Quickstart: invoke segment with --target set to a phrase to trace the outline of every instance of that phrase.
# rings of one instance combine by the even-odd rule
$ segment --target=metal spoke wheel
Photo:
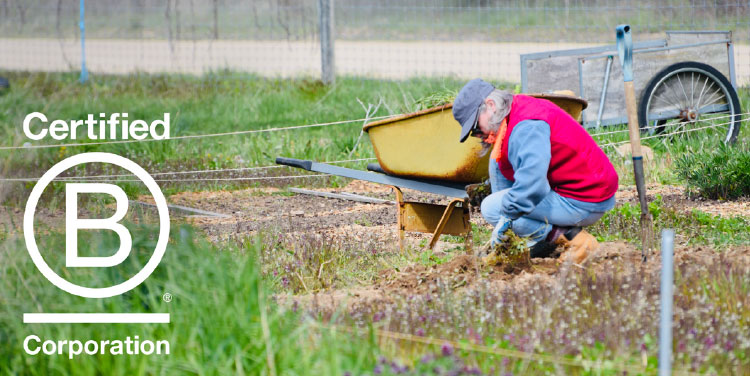
[[[714,68],[705,64],[694,62],[681,62],[665,68],[652,79],[643,92],[639,105],[639,123],[643,132],[651,136],[683,135],[695,132],[718,133],[725,143],[732,143],[736,140],[741,124],[741,110],[738,95],[728,79]]]

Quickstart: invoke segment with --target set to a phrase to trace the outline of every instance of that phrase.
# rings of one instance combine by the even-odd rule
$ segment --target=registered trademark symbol
[[[172,295],[169,293],[165,293],[163,296],[163,300],[168,303],[171,302],[172,298]]]

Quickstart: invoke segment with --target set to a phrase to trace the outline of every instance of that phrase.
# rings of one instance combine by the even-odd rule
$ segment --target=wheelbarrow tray
[[[452,115],[452,103],[367,124],[363,130],[368,133],[380,166],[387,174],[416,179],[430,179],[463,183],[475,183],[485,180],[488,176],[489,152],[480,157],[482,146],[479,139],[471,137],[463,143],[459,142],[461,128]]]

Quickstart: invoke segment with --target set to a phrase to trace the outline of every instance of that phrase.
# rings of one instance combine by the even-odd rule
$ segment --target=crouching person
[[[529,246],[558,246],[562,258],[581,264],[598,246],[596,239],[582,228],[593,224],[615,205],[615,193],[618,187],[618,175],[608,158],[582,126],[567,113],[549,101],[496,89],[490,84],[477,78],[467,83],[461,90],[454,101],[453,114],[462,127],[459,141],[463,142],[471,135],[481,139],[486,151],[491,150],[489,172],[492,193],[481,202],[481,214],[494,228],[490,241],[492,246],[503,242],[508,228],[521,237],[529,237]]]

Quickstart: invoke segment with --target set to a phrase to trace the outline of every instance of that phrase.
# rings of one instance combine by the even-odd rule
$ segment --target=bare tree
[[[57,3],[56,8],[56,12],[55,27],[59,38],[62,34],[61,29],[61,20],[62,4],[62,0],[58,0]]]
[[[291,40],[291,33],[286,21],[287,15],[288,2],[285,0],[277,0],[276,11],[276,19],[279,25],[285,32],[287,41]],[[282,11],[283,8],[283,13]]]
[[[214,21],[213,34],[213,38],[217,41],[219,37],[218,18],[218,0],[213,0],[213,15]]]
[[[24,25],[25,27],[26,17],[26,13],[27,7],[23,6],[23,1],[19,0],[17,0],[16,3],[16,8],[18,9],[20,20],[20,31],[23,31]]]
[[[175,20],[175,24],[176,40],[180,40],[181,38],[181,32],[180,15],[180,11],[179,0],[174,0],[175,2],[174,6]]]
[[[165,14],[167,30],[168,39],[168,43],[172,52],[174,52],[174,48],[172,31],[171,18],[171,0],[167,0],[166,5]]]

